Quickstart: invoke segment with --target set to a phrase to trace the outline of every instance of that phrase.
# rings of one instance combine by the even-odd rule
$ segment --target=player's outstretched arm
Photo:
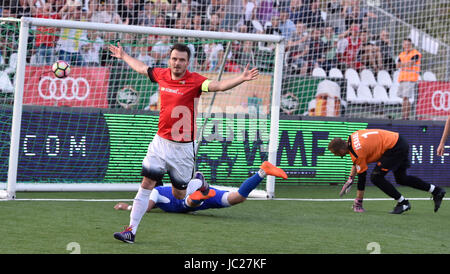
[[[112,56],[121,59],[127,63],[132,69],[141,74],[146,75],[147,75],[148,66],[144,63],[132,57],[125,52],[119,42],[118,41],[117,46],[111,45],[109,45],[109,49],[112,54],[110,55]]]
[[[208,87],[208,91],[211,92],[225,91],[233,88],[243,83],[244,82],[253,80],[257,79],[259,74],[259,70],[256,68],[249,69],[250,64],[247,64],[243,72],[238,76],[232,78],[226,79],[219,81],[211,81],[211,82]]]
[[[132,207],[133,206],[126,203],[120,202],[114,206],[115,211],[116,210],[124,210],[131,211]],[[149,200],[149,204],[146,212],[150,212],[154,207],[156,202]]]
[[[437,155],[439,156],[443,156],[444,153],[445,143],[450,133],[450,116],[449,116],[446,122],[445,126],[441,139],[440,143],[437,150]]]

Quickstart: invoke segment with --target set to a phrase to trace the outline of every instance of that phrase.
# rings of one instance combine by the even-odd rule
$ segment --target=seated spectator
[[[332,26],[328,26],[324,28],[324,33],[322,37],[322,42],[324,43],[325,49],[325,60],[322,65],[322,68],[328,73],[331,68],[337,67],[337,63],[336,48],[338,39],[338,35],[335,32],[333,27]]]
[[[36,64],[45,65],[51,65],[54,61],[54,53],[56,45],[57,38],[58,38],[56,34],[57,30],[55,28],[38,26],[36,30],[35,36],[36,56]],[[47,2],[45,3],[41,0],[39,0],[39,7],[37,7],[29,0],[30,4],[31,12],[32,16],[37,18],[56,19],[61,19],[63,15],[66,11],[70,5],[67,4],[61,9],[57,12],[53,12],[54,9],[51,2]]]
[[[370,69],[375,73],[382,69],[382,59],[379,47],[374,44],[376,43],[370,40],[369,35],[367,31],[363,30],[360,34],[361,42],[361,46],[359,50],[357,58],[361,64],[361,69]]]
[[[218,14],[212,14],[209,21],[209,27],[208,31],[219,31],[220,22],[221,22],[220,18]]]
[[[395,62],[393,56],[393,51],[390,39],[389,38],[389,32],[385,30],[381,30],[379,35],[379,39],[376,42],[376,44],[379,48],[381,53],[382,59],[383,69],[387,70],[391,75],[395,70]]]
[[[16,18],[17,16],[17,4],[18,6],[17,0],[6,0],[1,7],[0,12],[1,10],[1,17],[6,18]]]
[[[327,12],[327,23],[333,27],[335,33],[339,34],[345,31],[346,30],[345,21],[345,13],[344,8],[341,4],[339,0],[333,0],[329,2],[328,1],[326,10]]]
[[[254,0],[246,0],[245,10],[243,20],[244,23],[247,27],[247,32],[250,33],[255,33],[263,31],[263,27],[261,23],[257,20],[256,11],[256,1]]]
[[[199,14],[197,14],[193,16],[192,21],[192,28],[193,30],[197,30],[201,31],[204,30],[204,26],[202,16]]]
[[[17,3],[17,11],[16,9],[17,18],[26,17],[31,17],[32,15],[32,9],[34,6],[34,5],[33,1],[27,0],[19,0]]]
[[[273,15],[275,16],[272,16],[271,20],[266,22],[264,26],[264,32],[262,33],[273,35],[281,35],[281,32],[279,28],[280,22],[279,16],[277,15]],[[275,48],[275,44],[273,43],[263,42],[259,42],[258,45],[258,49],[264,51],[268,52],[272,52]]]
[[[203,64],[202,70],[213,72],[218,71],[221,63],[224,56],[224,48],[222,44],[214,41],[213,43],[205,43],[203,46],[203,50],[205,54],[205,60]],[[220,19],[217,14],[212,14],[209,24],[209,31],[219,31]]]
[[[303,23],[307,25],[308,29],[313,28],[321,28],[323,27],[325,22],[324,21],[321,14],[320,5],[320,1],[316,0],[314,0],[310,5],[306,7],[300,15],[300,19]]]
[[[81,66],[83,62],[82,56],[80,52],[80,48],[82,41],[87,40],[87,31],[79,29],[72,29],[62,28],[57,44],[58,52],[58,59],[63,60],[74,66]],[[83,15],[83,13],[81,5],[81,1],[77,1],[70,2],[69,7],[67,13],[63,17],[64,20],[81,21],[88,19]]]
[[[296,30],[296,27],[294,23],[289,19],[289,9],[285,8],[280,11],[280,24],[279,28],[281,32],[281,35],[287,40],[289,40],[292,35]]]
[[[0,34],[0,48],[1,54],[6,65],[7,64],[12,64],[11,61],[15,58],[12,56],[17,56],[17,50],[18,46],[19,34],[14,28],[2,28]],[[1,10],[1,16],[5,18],[12,18],[17,17],[16,13],[17,7],[17,0],[11,0],[9,1],[5,1],[4,5]],[[19,28],[19,24],[17,22],[15,27]]]
[[[352,25],[354,24],[358,24],[360,28],[367,30],[369,17],[370,18],[375,18],[377,17],[375,13],[368,11],[367,9],[360,6],[360,1],[358,0],[351,0],[353,1],[349,1],[345,8],[345,24],[346,28],[348,28]]]
[[[274,0],[261,0],[257,8],[256,15],[256,19],[263,25],[267,22],[271,20],[272,16],[276,15],[277,16],[279,15],[278,11],[275,7]]]
[[[153,3],[153,7],[154,15],[157,17],[161,15],[163,16],[164,20],[166,19],[164,14],[166,14],[170,9],[170,5],[169,1],[165,0],[149,0]],[[164,25],[166,25],[166,22],[164,22]]]
[[[244,13],[251,13],[248,19],[250,22],[253,18],[253,8],[256,7],[251,8],[252,3],[256,6],[256,0],[229,0],[227,1],[223,1],[224,9],[224,16],[222,22],[221,27],[229,31],[233,30],[239,22],[243,20],[248,21],[246,17],[249,15]],[[248,27],[252,26],[248,23]],[[251,10],[246,10],[249,8]]]
[[[306,59],[308,63],[308,74],[313,68],[322,67],[323,63],[325,60],[325,54],[326,46],[321,39],[321,29],[319,28],[315,28],[311,30],[311,33],[308,48],[308,54],[306,55]]]
[[[241,49],[238,53],[238,64],[241,65],[242,69],[248,64],[251,64],[251,68],[255,66],[255,58],[254,45],[252,41],[244,41]]]
[[[160,36],[159,35],[158,40],[154,46],[153,45],[151,51],[150,55],[154,60],[154,66],[157,67],[161,67],[166,68],[168,65],[167,60],[170,53],[171,45],[169,36]]]
[[[149,42],[154,42],[152,41],[148,41],[152,39],[148,36],[146,37],[141,38],[140,43],[141,45],[136,49],[138,50],[136,59],[140,60],[142,62],[148,66],[150,67],[154,67],[155,66],[153,57],[151,55],[149,47]]]
[[[299,21],[296,25],[296,32],[292,35],[290,40],[287,41],[286,50],[288,58],[288,63],[294,70],[298,71],[302,75],[306,75],[308,66],[307,56],[309,52],[309,35],[307,30],[306,25]]]
[[[302,20],[302,17],[308,8],[305,2],[306,1],[298,0],[291,0],[290,3],[290,18],[293,23],[297,25],[298,22]]]
[[[105,23],[122,24],[123,22],[120,16],[115,10],[114,0],[101,0],[98,4],[94,1],[90,2],[90,10],[92,13],[90,20],[92,22]],[[103,47],[100,51],[100,65],[105,66],[112,61],[116,62],[111,56],[109,52],[108,45],[112,43],[116,43],[119,37],[118,33],[114,32],[101,32],[100,37],[103,42]]]
[[[114,0],[101,0],[98,4],[94,1],[90,2],[90,11],[92,12],[92,16],[90,17],[90,21],[92,22],[105,23],[122,24],[123,23],[122,19],[118,13],[115,10]],[[109,40],[111,40],[106,38],[108,37],[103,37],[103,39]]]
[[[349,29],[349,30],[339,35],[339,39],[336,52],[339,64],[339,68],[342,70],[349,68],[354,68],[352,69],[360,70],[361,64],[357,59],[357,55],[361,46],[361,41],[359,37],[359,33],[360,29],[358,24],[353,24]]]
[[[186,24],[187,20],[191,18],[191,14],[190,7],[188,4],[181,1],[179,2],[177,2],[175,6],[175,20],[183,20],[183,23]],[[182,27],[183,29],[186,27]],[[177,26],[176,28],[178,28]]]
[[[195,60],[194,66],[195,70],[201,70],[204,68],[204,64],[206,57],[204,49],[203,50],[204,39],[198,38],[193,38],[192,42],[195,48],[195,53],[191,55],[193,60]],[[192,25],[191,29],[194,30],[202,31],[204,30],[204,26],[202,16],[199,14],[195,14],[192,20]]]
[[[208,20],[212,20],[211,19],[213,15],[217,15],[218,18],[220,23],[223,24],[223,23],[225,16],[225,7],[221,2],[220,0],[211,0],[210,4],[208,5],[207,12],[206,16]]]
[[[83,60],[83,65],[86,66],[100,66],[100,50],[104,47],[104,43],[98,31],[95,31],[89,30],[87,34],[87,37],[90,42],[85,43],[81,47],[81,53]]]
[[[154,9],[153,2],[149,0],[146,0],[143,4],[142,10],[139,11],[138,22],[139,25],[144,26],[150,26],[154,25],[156,19],[156,15],[154,11]]]
[[[215,72],[219,70],[221,62],[224,57],[224,48],[222,44],[214,42],[215,43],[208,43],[203,46],[205,53],[206,58],[207,58],[205,63],[206,67],[205,68],[210,72]]]
[[[49,0],[52,4],[53,12],[59,12],[61,8],[62,9],[65,6],[66,2],[65,0]]]
[[[135,0],[118,0],[117,7],[117,11],[119,15],[122,19],[124,23],[124,24],[131,25],[138,25],[139,13],[139,9],[138,11],[139,6],[135,3]]]
[[[166,22],[166,18],[164,14],[163,13],[159,13],[156,17],[155,22],[153,26],[154,27],[164,28],[167,27]]]

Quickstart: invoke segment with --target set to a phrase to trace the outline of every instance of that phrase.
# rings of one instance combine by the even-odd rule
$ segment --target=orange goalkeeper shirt
[[[356,168],[358,174],[365,172],[368,168],[368,164],[378,161],[385,152],[389,149],[394,147],[398,140],[399,134],[395,132],[379,129],[368,129],[366,130],[360,130],[353,133],[349,138],[349,146],[351,158]]]

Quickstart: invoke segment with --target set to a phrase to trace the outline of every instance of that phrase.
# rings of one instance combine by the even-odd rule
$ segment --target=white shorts
[[[185,189],[192,178],[195,170],[195,158],[196,142],[182,143],[174,142],[163,138],[156,134],[149,146],[146,156],[143,161],[142,166],[142,175],[156,181],[160,181],[166,173],[169,175],[172,185],[178,189]]]
[[[412,98],[414,97],[415,89],[415,82],[400,82],[399,85],[397,92],[397,96],[401,98],[407,97],[408,98]]]

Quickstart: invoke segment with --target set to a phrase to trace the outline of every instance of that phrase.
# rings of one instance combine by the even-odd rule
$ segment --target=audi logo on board
[[[438,90],[434,92],[431,99],[431,102],[432,106],[435,110],[442,111],[450,111],[450,91],[442,91]]]
[[[46,76],[39,81],[38,90],[40,97],[47,100],[53,99],[56,100],[74,100],[83,101],[89,96],[90,90],[90,86],[88,82],[85,78],[81,77],[75,78],[70,77],[64,78],[57,78]]]

